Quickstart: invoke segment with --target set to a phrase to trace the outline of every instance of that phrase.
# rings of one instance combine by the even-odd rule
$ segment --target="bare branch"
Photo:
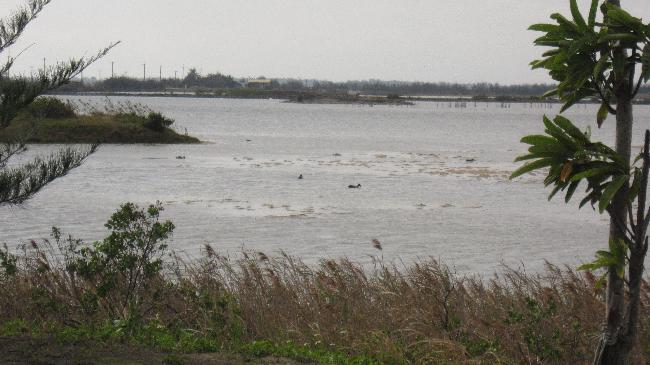
[[[24,141],[19,141],[16,143],[5,143],[0,146],[0,169],[5,168],[8,162],[12,157],[25,151],[26,147]]]
[[[0,170],[0,206],[5,205],[14,205],[22,203],[31,197],[52,181],[67,174],[71,170],[81,165],[86,158],[97,150],[98,145],[93,145],[85,150],[79,150],[71,148],[62,149],[58,153],[50,155],[47,159],[38,158],[27,164],[16,168]]]
[[[93,56],[88,58],[72,59],[65,63],[39,72],[38,80],[33,82],[24,78],[8,79],[0,79],[0,128],[4,128],[8,126],[13,118],[15,118],[19,111],[29,104],[37,97],[43,93],[57,88],[65,84],[78,75],[85,69],[93,63],[105,55],[120,42],[116,42],[101,50]]]
[[[8,47],[14,44],[23,32],[26,27],[31,21],[35,19],[45,6],[50,3],[51,0],[30,0],[26,6],[22,7],[17,10],[7,18],[0,20],[0,53]]]

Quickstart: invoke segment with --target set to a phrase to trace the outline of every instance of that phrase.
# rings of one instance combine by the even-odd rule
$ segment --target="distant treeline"
[[[553,87],[550,84],[501,85],[497,83],[481,83],[467,84],[438,82],[434,83],[428,82],[405,82],[372,80],[370,81],[349,81],[343,82],[313,81],[308,89],[313,90],[332,92],[358,92],[363,94],[382,95],[388,95],[392,94],[414,96],[475,96],[479,95],[492,96],[504,95],[521,96],[541,95]],[[291,80],[280,87],[287,88],[296,88],[302,83],[298,80]]]
[[[521,96],[525,97],[538,96],[553,88],[553,84],[531,84],[503,85],[496,83],[475,83],[469,84],[438,82],[414,82],[371,80],[338,82],[319,80],[283,79],[269,79],[269,83],[249,83],[250,79],[237,79],[229,75],[225,75],[220,73],[201,75],[195,69],[191,69],[184,78],[140,79],[122,76],[101,80],[85,80],[81,82],[74,82],[63,87],[58,91],[67,92],[161,92],[183,89],[199,91],[209,91],[231,89],[253,88],[257,89],[300,92],[352,93],[376,95],[425,96],[483,96],[487,97],[510,96]],[[641,94],[650,94],[650,84],[641,88]],[[255,80],[266,79],[260,77]]]

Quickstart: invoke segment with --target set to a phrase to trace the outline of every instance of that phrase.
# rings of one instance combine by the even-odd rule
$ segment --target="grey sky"
[[[148,77],[157,77],[160,64],[165,77],[193,66],[205,73],[218,71],[236,76],[294,77],[339,80],[375,78],[389,80],[467,82],[499,82],[505,84],[550,81],[543,71],[529,71],[528,62],[543,51],[530,45],[536,34],[525,30],[531,23],[546,21],[551,12],[568,13],[568,0],[459,0],[447,1],[425,0],[181,0],[54,0],[28,29],[17,46],[10,51],[14,54],[32,43],[37,43],[21,56],[15,70],[27,73],[42,66],[44,56],[48,64],[74,56],[89,54],[116,39],[124,42],[86,71],[85,76],[110,77],[112,60],[117,74],[142,77],[142,64],[146,63]],[[650,7],[647,0],[623,0],[623,5],[646,20],[650,19]],[[0,0],[3,16],[23,2],[17,0]],[[579,0],[581,7],[586,11],[590,0]]]

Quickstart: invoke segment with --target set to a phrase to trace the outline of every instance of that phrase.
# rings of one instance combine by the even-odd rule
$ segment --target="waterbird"
[[[477,160],[473,158],[468,158],[470,159],[466,159],[466,162],[474,162]]]
[[[361,186],[361,184],[356,184],[358,185],[348,185],[348,188],[360,188]]]
[[[301,173],[298,177],[298,179],[303,179],[303,175]]]

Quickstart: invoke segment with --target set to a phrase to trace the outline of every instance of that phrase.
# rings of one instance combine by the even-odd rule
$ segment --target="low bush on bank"
[[[47,118],[52,119],[73,118],[77,116],[75,105],[68,101],[63,101],[60,99],[53,97],[38,97],[27,108],[29,114],[36,118]]]
[[[163,132],[165,129],[170,127],[174,123],[173,119],[168,118],[157,112],[151,112],[147,115],[145,123],[142,125],[146,128],[153,130],[157,132]]]
[[[254,356],[277,355],[335,364],[561,364],[584,363],[590,359],[601,325],[598,321],[604,308],[602,291],[593,275],[551,265],[540,275],[509,268],[489,279],[458,275],[436,260],[425,260],[402,267],[377,261],[371,269],[346,259],[324,260],[318,265],[310,266],[289,255],[270,257],[262,253],[245,253],[238,259],[221,256],[210,246],[205,246],[202,258],[189,260],[169,250],[165,242],[173,232],[173,223],[160,220],[160,205],[154,205],[144,210],[126,203],[107,223],[109,234],[105,239],[88,245],[55,229],[51,241],[27,243],[18,253],[0,250],[0,273],[0,334],[49,332],[64,338],[74,339],[79,337],[132,342],[179,352],[235,351]],[[640,363],[650,355],[649,285],[643,285],[641,342],[636,349],[636,360]]]

